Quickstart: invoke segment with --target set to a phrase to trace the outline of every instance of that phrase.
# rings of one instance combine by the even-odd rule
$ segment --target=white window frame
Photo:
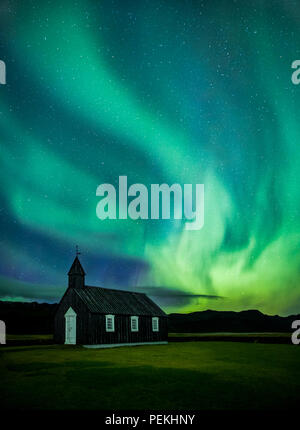
[[[138,332],[139,330],[139,317],[137,316],[132,316],[130,317],[131,325],[131,332]],[[133,324],[134,320],[136,322],[136,326],[134,329]]]
[[[115,316],[110,314],[105,316],[105,322],[106,332],[114,332],[115,330]],[[108,327],[108,323],[110,319],[112,322],[112,328]]]
[[[152,331],[154,332],[158,332],[159,330],[159,318],[157,317],[152,317]]]

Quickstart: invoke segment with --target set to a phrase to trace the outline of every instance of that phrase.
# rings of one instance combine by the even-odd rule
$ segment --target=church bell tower
[[[78,256],[80,253],[79,254],[78,249],[76,246],[76,256],[68,273],[69,282],[68,283],[69,288],[83,288],[85,285],[85,273],[79,260]]]

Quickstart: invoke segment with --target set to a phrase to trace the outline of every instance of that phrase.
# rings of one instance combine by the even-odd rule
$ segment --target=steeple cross
[[[81,253],[80,251],[79,253],[78,246],[79,245],[76,245],[76,256],[80,255]]]

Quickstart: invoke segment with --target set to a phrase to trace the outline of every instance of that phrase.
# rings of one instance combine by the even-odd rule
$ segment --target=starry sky
[[[79,246],[87,284],[146,292],[168,312],[188,312],[208,309],[231,310],[258,309],[265,313],[285,315],[300,312],[300,186],[300,87],[291,83],[291,63],[300,58],[300,3],[292,0],[247,0],[196,1],[192,0],[88,1],[2,0],[0,7],[0,59],[6,62],[8,84],[0,86],[0,226],[0,299],[9,300],[56,302],[67,287],[67,272],[75,256],[75,245]],[[99,220],[96,216],[96,187],[103,182],[117,186],[120,175],[127,175],[129,184],[174,183],[203,183],[205,187],[205,224],[200,231],[185,230],[181,220]]]

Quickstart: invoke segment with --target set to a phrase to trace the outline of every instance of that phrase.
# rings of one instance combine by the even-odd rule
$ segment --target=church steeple
[[[69,281],[69,288],[83,288],[85,284],[85,273],[79,260],[78,255],[80,254],[78,251],[78,247],[76,247],[76,256],[70,269],[68,273]]]

